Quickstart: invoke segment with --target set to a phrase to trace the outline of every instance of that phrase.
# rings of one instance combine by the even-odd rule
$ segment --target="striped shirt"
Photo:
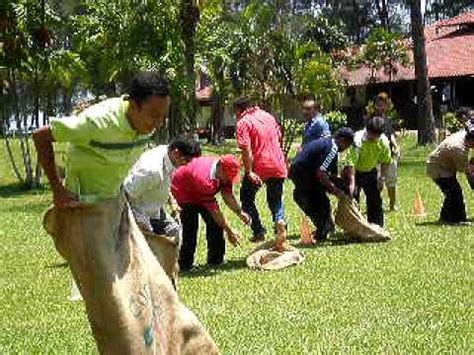
[[[295,178],[301,181],[306,181],[308,182],[313,181],[318,170],[321,170],[330,173],[337,172],[338,148],[333,138],[329,137],[311,141],[304,145],[293,161],[291,167],[291,171],[292,179]]]

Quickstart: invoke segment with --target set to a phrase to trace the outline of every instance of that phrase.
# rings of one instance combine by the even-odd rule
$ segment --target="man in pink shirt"
[[[267,204],[271,211],[276,233],[277,245],[283,244],[286,239],[286,227],[284,207],[282,198],[284,181],[287,176],[287,168],[283,152],[281,148],[281,140],[282,136],[280,126],[274,117],[270,114],[256,106],[250,105],[249,99],[240,99],[233,103],[237,121],[237,140],[238,146],[241,150],[245,173],[240,192],[240,196],[243,210],[250,215],[253,234],[251,241],[256,242],[263,241],[266,230],[262,224],[255,203],[256,193],[264,182],[267,189]]]
[[[181,209],[180,215],[183,231],[183,243],[180,251],[179,264],[182,271],[190,270],[193,266],[197,240],[199,214],[206,223],[206,234],[208,249],[207,262],[209,266],[215,266],[224,263],[225,243],[223,234],[225,230],[229,242],[235,246],[239,243],[240,236],[230,227],[220,209],[216,199],[216,194],[220,192],[225,203],[245,224],[250,224],[250,217],[240,207],[233,194],[232,184],[238,182],[240,175],[240,163],[236,156],[230,154],[220,157],[196,157],[188,164],[177,169],[172,179],[171,191]]]

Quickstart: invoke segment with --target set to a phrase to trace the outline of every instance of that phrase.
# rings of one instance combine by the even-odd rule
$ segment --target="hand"
[[[250,225],[251,223],[251,219],[250,215],[242,211],[241,213],[240,211],[239,217],[243,223],[247,224],[245,225]]]
[[[384,186],[385,180],[385,178],[381,177],[379,178],[378,178],[377,182],[377,186],[379,191],[382,191]]]
[[[171,215],[174,219],[175,218],[180,215],[181,211],[181,207],[178,204],[172,203],[170,207],[171,211]]]
[[[262,180],[261,179],[256,173],[252,172],[251,172],[247,174],[247,177],[250,181],[252,183],[259,186],[262,184]]]
[[[229,242],[230,243],[235,247],[239,245],[240,245],[240,237],[234,230],[230,229],[227,233],[227,238]]]
[[[77,208],[83,206],[79,201],[78,197],[67,190],[63,187],[62,187],[55,191],[53,193],[53,202],[55,207],[59,209],[72,208]]]
[[[351,197],[344,192],[343,190],[339,189],[337,189],[334,193],[335,196],[339,199],[351,200]]]

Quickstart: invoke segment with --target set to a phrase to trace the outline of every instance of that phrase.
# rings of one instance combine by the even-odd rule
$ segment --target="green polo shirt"
[[[126,116],[129,102],[122,97],[105,100],[90,107],[78,115],[54,120],[50,123],[52,134],[56,142],[69,142],[67,154],[66,175],[64,183],[66,188],[78,196],[81,202],[90,203],[117,197],[122,183],[128,172],[143,151],[146,145],[148,136],[140,135],[130,126]]]
[[[367,140],[365,134],[365,130],[357,132],[354,139],[354,145],[349,150],[346,159],[346,166],[351,166],[355,167],[355,170],[361,172],[368,172],[374,169],[380,164],[390,164],[391,160],[390,145],[388,140],[384,134],[377,140]]]

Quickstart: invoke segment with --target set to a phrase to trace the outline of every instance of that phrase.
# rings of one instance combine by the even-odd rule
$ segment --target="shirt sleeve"
[[[67,142],[79,144],[86,144],[95,139],[98,133],[98,127],[93,121],[84,114],[79,114],[81,115],[65,117],[60,119],[55,119],[50,122],[50,127],[53,137],[56,142]]]
[[[356,147],[352,146],[353,147],[350,147],[346,155],[344,163],[345,166],[350,166],[355,167],[358,161],[359,157],[358,149]]]
[[[388,142],[388,140],[382,140],[380,144],[381,144],[382,149],[379,156],[379,163],[382,164],[390,164],[392,160],[390,148],[390,146]]]
[[[240,149],[249,148],[251,144],[250,137],[250,128],[249,124],[245,121],[242,120],[237,123],[237,127],[236,134],[238,146]]]
[[[334,143],[330,151],[327,155],[325,159],[321,165],[319,169],[320,170],[327,172],[333,161],[337,155],[338,151],[337,147]]]

